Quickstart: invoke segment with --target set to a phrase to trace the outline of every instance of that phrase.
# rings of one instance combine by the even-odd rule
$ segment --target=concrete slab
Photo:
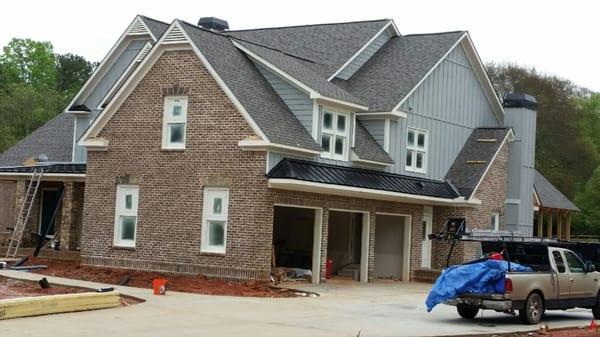
[[[315,298],[287,298],[275,299],[214,296],[168,292],[166,296],[153,296],[150,289],[114,286],[119,292],[144,299],[148,302],[132,306],[105,310],[17,319],[0,322],[0,336],[32,336],[48,335],[48,330],[59,327],[61,336],[105,336],[114,334],[132,336],[196,336],[200,334],[210,336],[313,336],[355,336],[360,332],[360,336],[415,336],[458,335],[533,330],[535,327],[520,324],[516,317],[487,312],[472,321],[466,321],[459,318],[453,307],[441,306],[426,314],[424,300],[431,285],[415,283],[376,283],[364,284],[345,282],[336,282],[322,285],[291,283],[290,287],[319,292],[322,296]],[[554,328],[589,324],[592,317],[590,310],[575,310],[567,312],[549,312],[544,321]],[[49,277],[50,282],[74,286],[103,287],[108,285]],[[40,275],[15,271],[1,270],[0,275],[38,280]]]

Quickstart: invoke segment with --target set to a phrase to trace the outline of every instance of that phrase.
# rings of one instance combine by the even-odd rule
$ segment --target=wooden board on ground
[[[10,258],[0,257],[0,262],[8,262],[6,263],[16,262],[22,259],[20,258]]]
[[[120,297],[118,292],[114,292],[94,293],[83,293],[41,296],[0,300],[0,320],[4,319],[52,314],[100,309],[120,306]]]

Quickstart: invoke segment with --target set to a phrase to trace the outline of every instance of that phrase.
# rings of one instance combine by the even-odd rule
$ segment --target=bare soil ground
[[[86,289],[50,285],[51,287],[43,290],[38,283],[25,281],[21,281],[3,277],[0,276],[0,300],[14,298],[38,296],[48,295],[65,294],[86,292]]]
[[[152,279],[161,278],[168,280],[167,290],[183,292],[218,295],[261,297],[298,297],[297,291],[273,287],[267,282],[250,281],[246,282],[228,281],[208,278],[202,275],[185,275],[114,268],[85,266],[76,261],[67,261],[51,259],[30,258],[26,265],[42,264],[47,265],[48,269],[37,269],[32,272],[46,275],[111,284],[118,284],[127,277],[131,277],[130,281],[125,285],[142,288],[152,288]]]

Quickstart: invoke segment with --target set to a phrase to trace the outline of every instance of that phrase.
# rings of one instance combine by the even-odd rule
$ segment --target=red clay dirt
[[[185,275],[113,268],[80,265],[78,261],[70,261],[51,259],[30,258],[27,265],[47,265],[48,269],[37,269],[32,272],[53,276],[111,284],[118,284],[125,278],[130,275],[132,279],[125,285],[142,288],[152,288],[152,279],[161,278],[168,280],[167,290],[183,292],[216,295],[259,297],[296,297],[298,291],[273,287],[267,282],[250,281],[246,282],[228,281],[208,278],[202,275]]]
[[[51,287],[43,290],[37,282],[22,281],[3,277],[0,276],[0,300],[14,298],[38,296],[63,294],[80,293],[87,291],[85,289],[50,285]]]

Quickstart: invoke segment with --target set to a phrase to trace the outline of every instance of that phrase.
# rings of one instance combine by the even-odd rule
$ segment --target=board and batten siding
[[[347,65],[340,71],[336,77],[340,79],[347,80],[355,73],[392,37],[391,28],[382,32],[372,41],[368,45],[363,51],[359,54]]]
[[[474,128],[481,127],[497,127],[502,126],[498,120],[461,45],[458,45],[408,98],[399,109],[407,113],[407,118],[401,119],[397,125],[396,137],[390,139],[394,143],[395,150],[390,153],[396,163],[390,168],[391,172],[442,180]],[[407,127],[416,128],[427,130],[428,134],[427,170],[425,174],[405,171],[406,141]]]
[[[308,95],[295,87],[280,77],[274,74],[263,66],[259,64],[255,63],[257,68],[265,78],[270,85],[300,122],[311,135],[313,114],[313,101]]]

